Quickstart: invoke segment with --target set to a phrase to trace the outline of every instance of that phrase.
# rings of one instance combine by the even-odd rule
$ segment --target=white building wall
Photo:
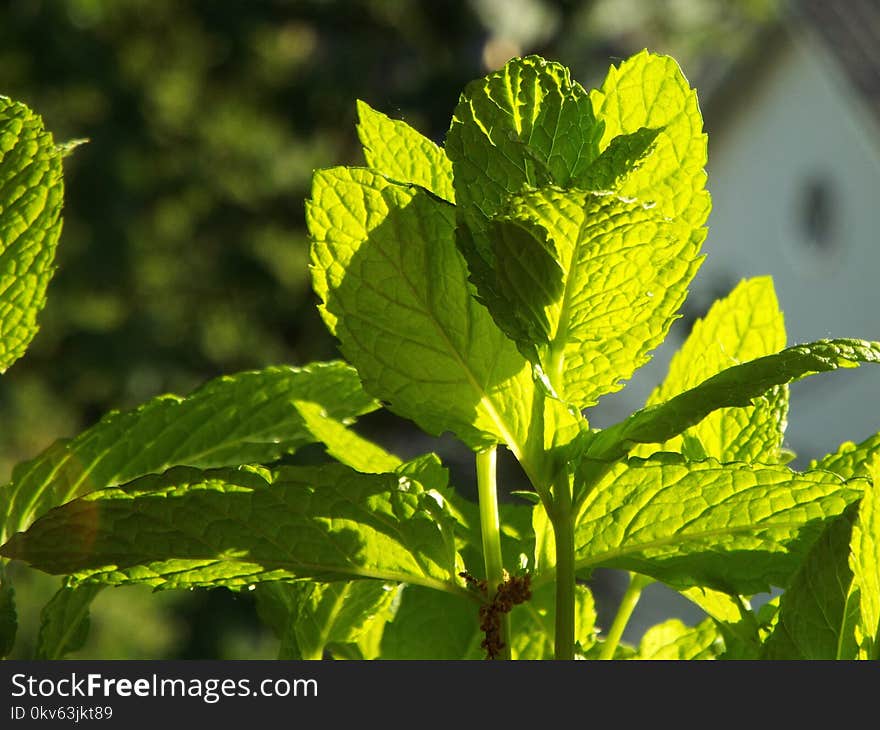
[[[709,189],[714,200],[705,250],[708,256],[693,286],[695,294],[716,282],[763,274],[772,274],[784,315],[790,344],[830,337],[858,337],[880,341],[880,127],[869,117],[833,59],[808,36],[802,36],[768,61],[767,75],[753,97],[743,99],[744,107],[709,147]],[[880,366],[868,366],[820,375],[793,385],[788,439],[792,448],[804,458],[820,457],[846,439],[858,441],[880,430]],[[831,192],[832,242],[826,252],[810,245],[805,226],[805,184],[811,179],[825,179]]]
[[[707,256],[691,287],[691,299],[702,309],[744,277],[772,274],[785,319],[790,344],[832,337],[855,337],[880,340],[880,127],[867,114],[834,61],[818,43],[805,36],[769,54],[764,78],[756,80],[754,91],[740,95],[740,107],[709,140],[708,188],[714,201],[704,251]],[[791,387],[792,401],[786,445],[798,452],[797,466],[835,449],[843,440],[860,440],[880,430],[880,365],[813,376]],[[823,179],[831,190],[833,243],[828,252],[809,245],[804,226],[804,187],[810,179]],[[600,412],[595,425],[603,426],[620,418],[627,409],[640,406],[649,391],[665,375],[673,338],[658,351],[653,363],[637,374],[629,388]]]

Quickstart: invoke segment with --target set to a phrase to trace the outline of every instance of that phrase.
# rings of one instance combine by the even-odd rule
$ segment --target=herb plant
[[[880,342],[827,340],[787,347],[783,321],[769,277],[743,281],[696,325],[645,406],[609,429],[591,428],[590,409],[629,379],[667,335],[699,266],[711,200],[705,189],[706,143],[697,98],[672,58],[642,52],[610,69],[602,88],[586,92],[559,63],[524,57],[465,87],[442,149],[407,125],[357,103],[366,165],[316,171],[307,207],[313,283],[322,316],[347,360],[268,369],[215,379],[187,397],[161,396],[127,413],[112,412],[91,428],[18,466],[0,494],[2,555],[67,578],[43,613],[39,656],[62,657],[84,641],[89,604],[102,586],[141,583],[164,589],[222,586],[254,590],[261,617],[278,632],[284,658],[878,658],[880,611],[880,434],[795,471],[783,443],[790,381],[821,372],[880,360]],[[433,435],[451,432],[474,452],[478,504],[448,485],[448,472],[434,453],[403,461],[351,428],[358,417],[383,406]],[[660,580],[703,608],[708,618],[693,628],[673,619],[650,629],[635,647],[621,642],[623,630],[644,586]],[[631,581],[612,625],[599,627],[587,579],[598,566],[628,571]],[[497,448],[510,450],[528,482],[507,486],[515,501],[498,499]],[[299,466],[290,457],[306,444],[322,444],[327,463]],[[774,588],[778,596],[754,610],[749,599]]]

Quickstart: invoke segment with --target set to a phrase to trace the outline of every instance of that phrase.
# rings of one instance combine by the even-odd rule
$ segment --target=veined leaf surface
[[[486,303],[506,330],[548,377],[559,397],[579,409],[594,405],[601,395],[619,390],[627,378],[649,359],[649,352],[663,341],[686,294],[686,288],[699,265],[698,248],[689,238],[689,227],[659,215],[654,209],[613,195],[591,193],[577,189],[544,188],[515,195],[490,228],[496,245],[495,289],[500,293],[497,300],[486,299]]]
[[[880,458],[873,456],[864,466],[867,473],[874,481],[865,483],[864,494],[858,505],[853,505],[827,527],[803,562],[793,580],[780,599],[779,617],[773,632],[766,642],[763,655],[766,659],[820,660],[843,659],[876,659],[879,655],[877,641],[880,619],[880,524],[877,517],[880,504],[880,492],[876,478],[880,476]]]
[[[464,597],[432,591],[419,586],[408,585],[403,588],[400,605],[393,620],[386,625],[381,643],[381,657],[387,660],[442,660],[483,659],[486,653],[480,646],[483,636],[479,627],[478,604]]]
[[[454,208],[416,187],[396,184],[369,169],[338,168],[316,172],[307,214],[312,241],[312,271],[315,290],[322,299],[321,312],[330,330],[338,336],[344,356],[358,368],[366,389],[398,414],[413,420],[432,435],[451,431],[474,450],[498,443],[506,443],[533,477],[537,468],[529,459],[530,444],[545,448],[544,435],[575,434],[576,420],[559,404],[548,402],[550,410],[543,414],[543,399],[533,383],[529,364],[498,328],[487,311],[471,296],[465,263],[454,244]],[[547,430],[539,428],[543,417]]]
[[[358,101],[358,133],[363,149],[367,165],[392,180],[418,185],[450,203],[455,203],[452,165],[444,150],[401,120],[394,120],[372,108],[363,101]]]
[[[86,642],[90,626],[90,606],[103,587],[99,585],[82,585],[74,587],[63,585],[43,608],[40,615],[41,621],[37,641],[36,658],[41,660],[60,659],[69,653],[80,649]]]
[[[880,362],[880,343],[853,339],[838,339],[793,346],[779,352],[731,367],[707,379],[697,386],[659,404],[648,406],[615,425],[598,433],[589,444],[583,465],[589,469],[593,460],[606,461],[621,458],[637,443],[663,443],[695,425],[713,411],[725,407],[743,407],[752,405],[754,400],[773,388],[816,373]]]
[[[575,553],[578,570],[602,566],[630,570],[653,577],[679,589],[704,586],[733,595],[748,595],[769,591],[772,586],[785,586],[797,568],[800,560],[830,521],[861,496],[862,481],[850,484],[830,472],[814,471],[799,473],[782,466],[749,465],[744,463],[722,464],[712,459],[693,463],[673,454],[659,454],[648,460],[634,458],[614,465],[602,482],[590,492],[577,519],[575,531]]]
[[[5,518],[0,540],[27,527],[38,515],[77,496],[178,465],[208,468],[246,463],[266,463],[317,440],[295,405],[303,400],[319,407],[326,418],[346,423],[379,405],[362,391],[356,370],[341,362],[316,363],[303,368],[275,367],[214,379],[186,397],[162,395],[129,412],[113,412],[72,440],[61,440],[34,459],[15,467],[11,481],[0,489],[0,512]]]
[[[662,130],[643,127],[632,133],[618,136],[611,140],[582,176],[575,181],[578,186],[586,190],[612,191],[620,189],[623,182],[633,171],[637,169],[653,150],[656,139]]]
[[[852,573],[847,564],[854,510],[849,511],[828,525],[807,555],[791,582],[780,598],[779,617],[773,632],[764,645],[763,659],[854,659],[857,651],[853,625],[858,619],[858,593],[851,595]]]
[[[458,212],[457,242],[466,259],[479,297],[500,327],[541,370],[562,400],[580,409],[594,404],[599,396],[619,389],[664,338],[697,268],[709,202],[705,190],[705,137],[696,97],[672,59],[643,53],[623,70],[612,69],[602,91],[589,94],[570,80],[566,69],[533,57],[512,60],[502,69],[467,87],[456,109],[445,147],[453,164]],[[682,154],[688,169],[669,171],[669,156]],[[617,102],[629,104],[629,116],[621,120],[610,107]],[[585,184],[620,194],[618,198],[585,192]],[[656,89],[658,73],[667,77],[661,90]],[[660,206],[659,196],[676,197]]]
[[[696,94],[673,58],[642,51],[616,66],[611,67],[601,89],[590,92],[595,117],[604,125],[600,146],[603,151],[619,135],[633,134],[644,128],[659,129],[652,152],[625,180],[617,192],[621,195],[638,199],[644,202],[653,201],[664,216],[689,222],[696,242],[701,243],[706,232],[702,227],[710,213],[711,201],[706,189],[707,137],[703,131],[702,118]]]
[[[869,474],[873,483],[866,489],[853,530],[849,558],[849,566],[853,574],[853,590],[858,589],[859,617],[854,629],[859,648],[857,656],[861,659],[880,659],[880,457],[874,456],[869,465]]]
[[[381,473],[393,471],[401,464],[401,459],[387,452],[378,445],[358,434],[341,421],[327,417],[325,409],[319,404],[306,401],[298,401],[295,405],[309,432],[317,442],[324,444],[327,454],[342,463],[364,473]]]
[[[668,661],[675,660],[709,660],[718,658],[723,651],[724,645],[716,624],[709,618],[691,628],[678,619],[670,619],[647,630],[640,641],[638,653],[631,659]]]
[[[93,492],[48,512],[23,533],[17,533],[0,550],[4,557],[21,559],[46,572],[71,575],[74,580],[112,584],[141,583],[163,588],[218,586],[237,588],[264,581],[310,578],[325,581],[370,578],[393,582],[409,582],[449,591],[462,591],[455,555],[441,531],[440,522],[454,519],[415,481],[392,474],[362,475],[338,463],[320,467],[282,468],[273,475],[265,470],[238,469],[200,470],[180,466],[160,475],[148,475],[122,486]]]
[[[322,583],[311,581],[262,583],[256,586],[255,593],[259,615],[273,628],[280,640],[279,659],[322,659],[326,648],[336,645],[341,652],[352,646],[361,659],[376,659],[378,647],[369,639],[378,628],[380,638],[385,623],[393,617],[395,609],[392,605],[401,588],[376,581],[359,580]]]
[[[54,255],[62,224],[61,214],[64,194],[62,175],[62,150],[56,146],[50,133],[44,130],[42,119],[25,105],[0,95],[0,372],[4,372],[23,354],[38,330],[37,317],[45,304],[46,290],[54,270]]]
[[[498,212],[509,194],[518,192],[527,186],[534,188],[554,184],[564,187],[584,173],[599,153],[599,141],[602,136],[602,127],[596,123],[588,94],[581,85],[571,80],[568,69],[557,63],[531,56],[510,61],[501,69],[467,85],[456,107],[446,141],[446,152],[453,166],[457,202],[467,219],[476,216],[490,218]]]
[[[832,471],[847,479],[858,476],[866,476],[870,474],[869,467],[872,461],[880,452],[880,433],[871,436],[858,444],[849,441],[842,444],[836,452],[827,455],[821,459],[812,461],[810,467]]]
[[[741,281],[727,297],[714,303],[705,318],[697,321],[686,341],[672,359],[666,379],[650,396],[646,406],[662,403],[692,388],[729,367],[779,352],[786,344],[784,320],[779,308],[772,281],[768,276]],[[644,446],[634,455],[647,456],[656,451],[678,451],[694,458],[712,457],[724,461],[778,462],[783,439],[788,407],[788,387],[779,384],[757,398],[752,405],[736,408],[719,408],[683,433],[658,446]]]

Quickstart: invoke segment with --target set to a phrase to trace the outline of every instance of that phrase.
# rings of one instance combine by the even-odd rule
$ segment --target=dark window
[[[827,252],[834,248],[836,237],[836,194],[834,185],[829,178],[821,176],[815,176],[807,179],[803,185],[801,193],[798,214],[800,230],[805,246],[818,253]]]

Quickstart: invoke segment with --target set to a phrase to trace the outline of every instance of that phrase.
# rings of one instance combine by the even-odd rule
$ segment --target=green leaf
[[[4,658],[10,654],[14,646],[18,625],[14,588],[10,579],[5,565],[0,561],[0,659]]]
[[[458,240],[480,298],[499,325],[542,370],[563,399],[580,407],[592,405],[600,394],[616,390],[662,339],[699,263],[696,256],[706,231],[702,228],[710,207],[705,185],[706,140],[696,99],[673,59],[644,53],[610,72],[602,91],[587,95],[562,66],[534,57],[512,60],[503,69],[467,86],[455,111],[445,147],[453,166],[460,221]],[[522,216],[506,212],[511,195],[529,195],[528,188],[553,188],[553,196],[566,200],[564,189],[581,186],[612,189],[630,200],[658,206],[652,217],[653,228],[676,225],[675,234],[663,249],[676,264],[668,273],[648,256],[644,266],[613,260],[622,245],[647,254],[656,232],[641,225],[617,234],[627,241],[590,240],[620,217],[599,211],[600,224],[593,226],[597,210],[573,210],[584,205],[584,193],[571,190],[568,207],[555,198],[545,211],[547,236],[517,227],[510,219]],[[630,307],[638,312],[657,309],[649,324],[638,320],[629,335],[649,329],[625,351],[611,333]],[[569,303],[568,292],[580,292],[605,306],[577,311],[577,302]],[[609,350],[617,357],[608,374],[602,369]],[[554,344],[542,357],[532,352],[535,346]],[[588,257],[597,267],[604,266],[599,275],[581,260]],[[613,106],[628,103],[625,119]],[[606,321],[590,321],[596,311],[603,311]],[[585,355],[573,344],[587,342]],[[577,381],[563,384],[561,373]],[[491,219],[503,214],[507,225]],[[639,241],[633,229],[639,229],[644,237]]]
[[[382,638],[380,657],[387,660],[445,660],[484,659],[485,653],[480,646],[484,636],[479,627],[478,604],[456,595],[441,593],[413,585],[406,585],[403,589],[399,608],[393,621],[386,625]]]
[[[259,615],[273,628],[280,640],[279,659],[320,659],[331,645],[359,644],[378,623],[379,629],[394,616],[394,602],[400,587],[373,581],[354,581],[327,583],[305,581],[294,583],[271,582],[256,585],[255,594]],[[374,659],[377,655],[371,651],[369,655],[359,652],[364,659]]]
[[[763,602],[757,610],[752,609],[748,600],[742,597],[741,617],[737,621],[735,617],[716,619],[716,624],[724,642],[724,653],[718,658],[726,660],[756,660],[761,658],[764,650],[764,642],[774,630],[778,617],[779,594],[778,593],[769,600]]]
[[[4,557],[21,559],[48,573],[72,574],[74,580],[112,584],[141,583],[163,588],[218,586],[237,588],[265,581],[311,578],[324,581],[370,578],[394,582],[411,582],[443,590],[465,592],[456,574],[459,568],[438,523],[451,518],[419,483],[395,474],[363,475],[337,463],[318,467],[283,467],[275,473],[252,469],[199,470],[180,466],[160,475],[150,475],[118,487],[90,493],[47,513],[25,532],[14,535],[0,550]]]
[[[626,379],[649,359],[649,352],[663,341],[686,295],[686,288],[699,266],[698,247],[689,239],[689,227],[660,216],[656,210],[613,195],[546,187],[512,196],[508,207],[495,219],[492,230],[497,260],[491,294],[482,297],[497,321],[547,377],[559,397],[579,409],[594,405],[601,395],[619,390]]]
[[[776,387],[810,375],[842,368],[856,367],[861,363],[880,363],[880,343],[853,339],[826,340],[790,347],[778,353],[758,358],[729,368],[705,380],[699,385],[659,404],[648,406],[615,425],[598,433],[589,443],[586,460],[581,464],[587,469],[593,468],[591,460],[606,461],[621,458],[637,443],[663,443],[695,425],[713,411],[725,407],[744,407],[752,405],[754,400]]]
[[[23,354],[38,330],[37,317],[45,303],[47,286],[54,272],[53,260],[62,225],[61,215],[64,193],[62,175],[62,152],[56,146],[50,133],[45,131],[40,117],[22,104],[0,96],[0,293],[0,372],[4,372]]]
[[[514,283],[505,293],[495,291],[494,275],[503,264],[514,281],[524,280],[531,289],[536,279],[543,288],[546,274],[552,274],[553,258],[535,255],[526,263],[515,258],[509,263],[505,261],[507,250],[515,241],[496,241],[498,233],[492,234],[490,220],[506,206],[508,197],[525,189],[555,184],[564,187],[581,177],[599,153],[598,144],[603,128],[596,124],[588,95],[578,83],[572,82],[567,68],[534,56],[512,60],[501,69],[468,85],[459,99],[446,140],[446,151],[453,164],[458,220],[457,243],[467,261],[472,282],[476,285],[478,300],[485,304],[501,304],[489,307],[502,329],[511,333],[510,319],[516,312],[508,313],[503,303],[507,298],[515,301],[522,292]],[[525,264],[529,270],[519,272],[520,264]]]
[[[853,529],[849,559],[849,567],[853,574],[853,589],[858,590],[859,608],[858,620],[853,628],[859,645],[858,659],[880,659],[880,456],[874,455],[868,468],[873,483],[866,488]]]
[[[831,523],[816,542],[780,599],[779,615],[775,629],[765,643],[763,659],[854,659],[858,650],[853,625],[858,621],[859,601],[857,592],[853,594],[852,587],[853,575],[847,561],[856,509],[849,509],[839,518]]]
[[[357,128],[367,165],[392,180],[421,186],[449,203],[455,203],[452,165],[444,150],[401,120],[393,120],[359,100],[357,104],[359,123]]]
[[[479,511],[478,505],[465,498],[449,485],[449,472],[435,453],[427,453],[404,462],[342,426],[320,419],[315,422],[313,431],[328,447],[328,451],[341,462],[364,473],[380,473],[389,471],[415,480],[428,490],[453,520],[439,523],[450,550],[460,551],[468,564],[483,566]],[[529,552],[530,538],[527,521],[529,510],[521,505],[504,503],[500,505],[502,550],[506,565],[512,566],[517,564],[520,554]]]
[[[15,467],[11,481],[0,489],[0,515],[6,515],[1,540],[28,526],[37,517],[79,495],[177,465],[207,468],[245,463],[267,463],[317,440],[296,405],[302,402],[313,403],[329,419],[349,423],[358,415],[374,410],[379,405],[362,391],[356,370],[341,362],[315,363],[304,368],[276,367],[214,379],[185,398],[170,395],[160,396],[129,412],[110,412],[101,421],[72,440],[60,440],[36,458]]]
[[[817,461],[812,461],[810,467],[832,471],[845,478],[870,475],[869,466],[871,462],[880,452],[880,433],[872,435],[857,445],[850,441],[843,443],[836,452],[829,454]]]
[[[727,297],[714,303],[705,318],[697,321],[685,343],[672,359],[666,379],[650,396],[647,406],[661,403],[697,386],[703,381],[729,367],[778,352],[785,347],[786,337],[783,316],[780,312],[771,277],[760,277],[741,281]],[[720,408],[678,436],[658,446],[644,447],[634,455],[647,456],[656,451],[679,451],[695,459],[694,444],[698,454],[726,461],[779,463],[788,407],[788,388],[780,384],[759,396],[754,405],[738,408]]]
[[[725,646],[715,623],[709,618],[694,627],[689,627],[678,619],[671,619],[647,629],[640,642],[637,655],[631,658],[641,660],[707,660],[719,658]]]
[[[690,600],[713,619],[724,641],[725,649],[724,658],[739,658],[758,659],[762,650],[761,624],[751,607],[748,597],[732,595],[700,586],[680,590],[681,595]]]
[[[750,595],[786,585],[810,547],[828,523],[861,496],[861,481],[850,485],[831,472],[813,471],[798,474],[783,466],[748,465],[743,463],[723,464],[711,459],[693,463],[673,454],[659,454],[648,460],[635,458],[613,465],[603,481],[586,498],[575,527],[575,552],[577,569],[583,571],[602,566],[634,571],[662,581],[679,590],[700,585],[733,595]]]
[[[471,602],[449,594],[440,594],[414,586],[406,586],[403,590],[401,604],[393,621],[386,626],[382,642],[381,659],[432,660],[485,659],[485,652],[480,646],[484,636],[479,627],[478,606]],[[530,600],[513,607],[511,614],[511,652],[514,659],[527,660],[552,659],[554,655],[555,589],[551,583],[534,592]],[[576,588],[576,639],[585,650],[595,643],[595,608],[592,595],[584,585]]]
[[[529,187],[542,187],[549,184],[565,186],[582,175],[599,153],[599,142],[603,129],[595,121],[591,102],[585,90],[570,78],[569,70],[560,64],[534,56],[510,60],[502,69],[467,85],[455,109],[446,141],[446,152],[453,166],[457,203],[469,223],[479,225],[479,218],[490,218],[499,211],[508,195]]]
[[[41,623],[37,640],[36,659],[46,660],[63,658],[67,654],[76,651],[84,645],[88,636],[90,625],[90,608],[94,599],[104,586],[98,585],[83,585],[72,587],[65,584],[61,587],[44,607],[41,613]]]
[[[64,142],[56,143],[56,148],[63,158],[66,158],[70,156],[80,147],[92,141],[88,138],[74,138]]]
[[[553,569],[556,564],[556,548],[553,528],[545,507],[539,503],[532,508],[532,525],[535,537],[535,549],[533,561],[533,572],[538,573]]]
[[[415,479],[433,494],[447,511],[454,516],[454,528],[446,529],[450,525],[440,524],[451,550],[481,546],[478,508],[449,487],[449,473],[436,454],[428,453],[405,462],[338,422],[327,418],[320,407],[310,403],[298,402],[297,408],[304,419],[312,435],[326,446],[327,453],[338,461],[360,472],[376,474],[390,472]]]
[[[392,471],[401,464],[401,459],[387,452],[378,445],[354,432],[340,421],[327,417],[324,407],[319,404],[303,401],[298,401],[294,404],[297,411],[302,418],[308,431],[316,441],[325,445],[327,454],[342,463],[364,473],[382,473]]]
[[[699,244],[705,236],[704,224],[712,206],[706,187],[707,138],[702,128],[702,118],[696,93],[690,86],[674,58],[642,51],[616,66],[611,67],[600,90],[591,90],[590,97],[596,119],[605,126],[599,147],[604,151],[620,135],[636,134],[644,128],[660,130],[654,142],[654,149],[617,189],[618,194],[645,202],[654,201],[663,216],[685,221],[691,226],[695,243]]]
[[[583,180],[576,180],[576,186],[590,190],[609,191],[619,189],[626,178],[641,165],[653,150],[657,137],[662,130],[643,127],[630,134],[624,134],[614,138],[584,173]]]
[[[700,586],[679,591],[682,595],[690,600],[703,610],[711,617],[720,622],[739,622],[747,608],[739,599],[739,597],[716,591]]]
[[[451,431],[474,450],[505,442],[533,478],[541,468],[528,454],[544,452],[544,429],[532,434],[542,419],[532,417],[544,402],[534,385],[528,363],[497,327],[488,313],[470,294],[466,266],[453,241],[454,208],[416,187],[397,185],[369,170],[335,167],[315,174],[311,199],[306,206],[312,243],[311,256],[314,287],[322,301],[320,310],[329,328],[339,339],[343,354],[358,369],[367,391],[388,404],[389,409],[414,421],[431,435]],[[573,436],[577,428],[575,419],[559,404],[550,404],[551,411],[543,414],[547,433]]]

